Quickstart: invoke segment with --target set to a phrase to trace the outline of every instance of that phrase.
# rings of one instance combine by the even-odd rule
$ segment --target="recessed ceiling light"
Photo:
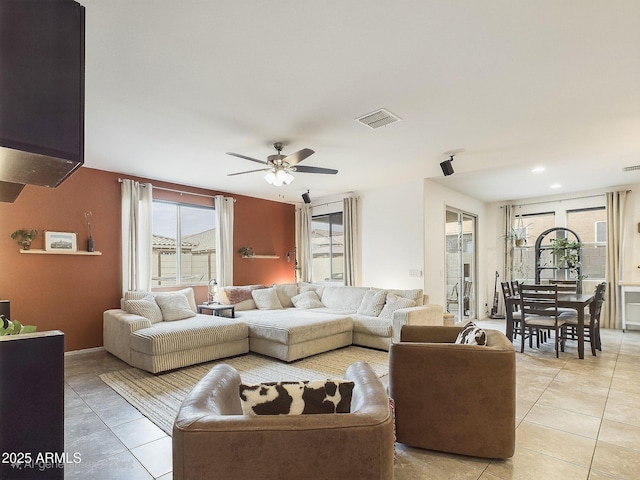
[[[545,171],[545,167],[541,166],[537,167],[536,167],[531,170],[532,173],[541,173]]]
[[[550,188],[555,189],[559,188],[563,185],[559,184],[554,184],[550,186]]]

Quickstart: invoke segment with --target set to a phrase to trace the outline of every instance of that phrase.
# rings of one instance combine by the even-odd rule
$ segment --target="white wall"
[[[361,216],[361,285],[384,288],[424,288],[424,278],[409,275],[411,270],[424,271],[424,245],[423,238],[424,226],[423,203],[423,181],[419,180],[412,182],[359,192]]]

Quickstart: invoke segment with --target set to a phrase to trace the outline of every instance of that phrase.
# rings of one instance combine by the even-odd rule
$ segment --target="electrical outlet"
[[[418,269],[410,269],[409,272],[409,276],[414,277],[422,277],[422,270]]]

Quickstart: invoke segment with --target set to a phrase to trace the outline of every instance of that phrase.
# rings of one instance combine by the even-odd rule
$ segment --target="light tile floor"
[[[526,348],[524,353],[517,353],[517,418],[516,453],[512,459],[501,461],[472,458],[421,450],[398,444],[395,479],[475,479],[486,480],[509,479],[550,479],[575,480],[640,479],[640,333],[602,330],[603,351],[593,358],[587,344],[585,360],[578,360],[576,346],[569,346],[556,360],[551,341],[539,349]],[[125,368],[125,364],[104,351],[94,351],[67,356],[65,360],[65,452],[80,452],[82,463],[66,466],[65,479],[172,479],[171,439],[100,380],[98,374]],[[504,330],[503,321],[479,321],[484,327]]]

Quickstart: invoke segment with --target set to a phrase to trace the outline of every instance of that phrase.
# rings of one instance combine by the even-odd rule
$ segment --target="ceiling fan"
[[[227,176],[233,176],[256,172],[265,171],[266,173],[264,177],[267,182],[275,186],[279,186],[291,183],[294,179],[292,172],[326,174],[337,174],[339,170],[318,167],[298,165],[304,160],[315,152],[311,149],[305,148],[286,156],[281,153],[285,145],[281,142],[277,142],[272,145],[276,149],[277,154],[268,156],[266,161],[259,160],[251,157],[231,152],[226,152],[229,155],[265,165],[265,168],[229,174]]]

